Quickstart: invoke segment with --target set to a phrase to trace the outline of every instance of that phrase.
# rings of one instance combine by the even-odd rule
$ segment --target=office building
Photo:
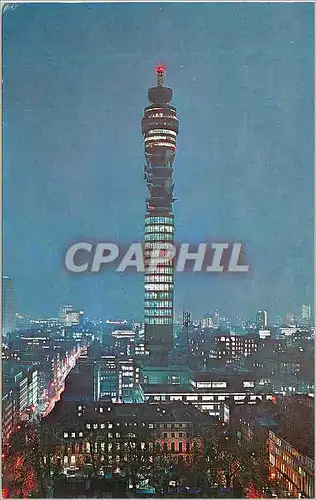
[[[129,402],[133,401],[133,397],[134,391],[139,382],[139,372],[140,370],[136,363],[134,358],[126,356],[117,356],[104,354],[99,361],[95,361],[93,367],[93,376],[94,398],[95,401],[104,400],[115,402]]]

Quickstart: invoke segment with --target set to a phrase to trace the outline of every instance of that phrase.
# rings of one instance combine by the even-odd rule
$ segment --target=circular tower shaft
[[[176,145],[179,123],[176,113],[176,108],[170,104],[172,97],[172,90],[163,86],[164,67],[161,65],[156,68],[157,78],[157,86],[148,90],[148,97],[151,104],[144,109],[144,115],[142,119],[142,130],[146,162],[144,169],[144,175],[148,190],[148,196],[146,200],[145,230],[144,239],[145,277],[144,287],[145,291],[144,317],[145,329],[145,349],[150,355],[151,363],[157,366],[167,365],[168,353],[173,347],[173,312],[174,274],[173,261],[167,262],[153,268],[153,251],[159,247],[174,243],[173,189],[173,166],[176,150]]]

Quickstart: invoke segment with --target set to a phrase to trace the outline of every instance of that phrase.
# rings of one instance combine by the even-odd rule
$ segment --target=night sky
[[[267,309],[271,319],[299,310],[300,304],[313,302],[313,4],[239,3],[154,3],[120,4],[22,4],[3,15],[3,103],[4,107],[3,216],[4,273],[15,277],[17,310],[37,315],[56,315],[59,304],[69,302],[85,310],[88,316],[142,318],[143,302],[143,275],[134,273],[118,274],[106,269],[99,274],[69,275],[64,266],[65,252],[74,241],[138,242],[142,240],[146,190],[143,174],[144,157],[140,122],[147,99],[147,88],[155,84],[154,66],[163,59],[167,67],[166,84],[174,89],[174,101],[180,120],[177,157],[174,163],[176,240],[189,242],[240,241],[245,244],[247,262],[252,270],[246,275],[179,273],[176,277],[175,299],[176,311],[179,315],[184,305],[197,318],[216,309],[234,319],[239,312],[253,317],[258,309]]]

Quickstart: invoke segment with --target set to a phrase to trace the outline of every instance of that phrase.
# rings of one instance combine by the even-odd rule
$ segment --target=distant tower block
[[[7,276],[3,276],[2,279],[2,331],[3,335],[7,335],[9,332],[13,331],[16,327],[16,318],[14,284],[14,279]]]
[[[188,311],[184,311],[183,314],[183,346],[184,350],[188,355],[189,353],[189,345],[188,334],[189,326],[191,323],[191,315]]]

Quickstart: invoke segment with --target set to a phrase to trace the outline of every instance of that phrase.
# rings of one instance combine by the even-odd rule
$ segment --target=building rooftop
[[[246,377],[251,375],[251,371],[243,367],[234,365],[235,366],[229,365],[228,366],[205,370],[206,371],[194,371],[194,380],[199,381],[212,381],[225,380],[231,378],[243,377],[246,381]]]
[[[179,393],[194,392],[194,388],[191,385],[187,384],[141,384],[142,391],[146,394],[150,394],[173,393]]]
[[[155,404],[147,403],[109,403],[105,405],[93,404],[82,405],[82,416],[78,416],[78,403],[70,402],[58,402],[53,410],[43,421],[52,424],[62,423],[72,425],[76,422],[85,425],[86,422],[139,422],[146,423],[150,422],[154,423],[165,422],[176,423],[180,422],[209,424],[213,423],[214,419],[194,406],[180,402],[164,403]]]
[[[277,396],[275,404],[269,403],[262,403],[258,405],[250,406],[240,406],[235,409],[232,418],[236,421],[243,420],[253,424],[256,427],[270,429],[294,447],[297,451],[310,458],[314,458],[314,399],[306,395],[300,396]]]

